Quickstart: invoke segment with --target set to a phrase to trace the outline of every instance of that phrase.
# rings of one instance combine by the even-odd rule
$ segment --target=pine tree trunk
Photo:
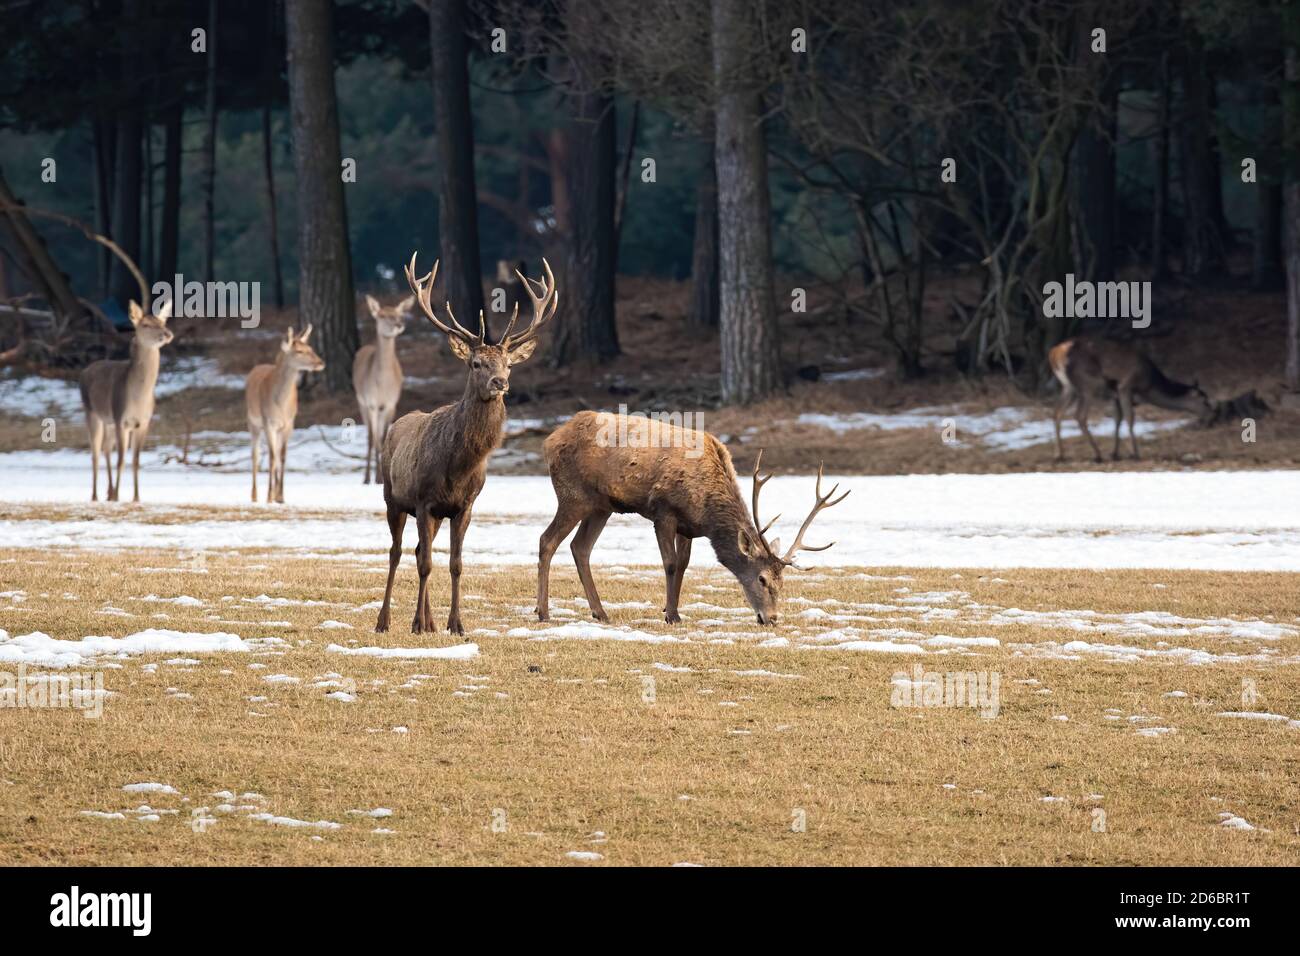
[[[696,190],[696,210],[692,265],[693,290],[690,323],[700,329],[716,329],[719,322],[719,305],[718,206],[713,131],[710,127]]]
[[[115,138],[116,126],[113,122],[98,118],[94,121],[93,134],[95,229],[99,235],[111,236],[111,210],[114,196],[113,179],[113,165],[115,158]],[[105,247],[96,245],[97,288],[97,296],[102,299],[108,295],[112,253]]]
[[[179,100],[168,108],[164,122],[165,130],[163,192],[163,200],[158,248],[157,275],[160,280],[171,282],[179,268],[179,229],[181,198],[183,121],[184,105]]]
[[[429,0],[434,109],[439,176],[439,237],[441,253],[440,275],[444,278],[446,294],[460,323],[477,331],[477,315],[483,308],[482,279],[480,262],[473,129],[469,95],[464,0]]]
[[[320,335],[314,344],[326,363],[325,380],[330,391],[343,394],[351,389],[351,364],[359,344],[345,202],[334,71],[332,4],[318,0],[286,0],[286,18],[293,152],[297,195],[300,323],[313,322]]]
[[[1075,145],[1076,200],[1082,244],[1086,247],[1081,250],[1084,276],[1092,281],[1107,281],[1115,278],[1115,166],[1116,103],[1112,89],[1107,96],[1106,110],[1085,122]]]
[[[1202,41],[1197,37],[1191,41],[1184,65],[1183,79],[1185,116],[1182,125],[1183,259],[1183,275],[1191,277],[1201,276],[1222,268],[1222,238],[1218,232],[1216,204],[1217,183],[1220,173],[1212,140],[1212,127],[1210,82]]]
[[[1151,256],[1151,277],[1155,282],[1164,279],[1167,274],[1164,239],[1165,223],[1168,201],[1169,109],[1169,56],[1167,52],[1162,54],[1160,62],[1157,121],[1157,127],[1150,143],[1153,173]]]
[[[1283,23],[1286,48],[1285,80],[1283,96],[1285,177],[1284,184],[1286,245],[1287,322],[1285,376],[1287,387],[1294,392],[1300,390],[1300,5],[1292,3],[1283,8]]]
[[[568,158],[566,174],[571,216],[567,261],[563,279],[565,292],[554,325],[550,362],[564,366],[580,360],[604,361],[620,353],[614,315],[615,294],[615,225],[616,119],[614,102],[605,95],[578,91],[570,96],[572,114],[567,136]]]
[[[748,0],[712,0],[713,75],[718,97],[716,109],[716,161],[719,213],[721,381],[723,403],[742,404],[758,401],[775,392],[781,385],[770,237],[770,201],[761,90],[744,73],[746,63],[760,42]]]
[[[203,281],[210,282],[214,280],[215,241],[215,187],[217,108],[217,51],[218,0],[209,0],[206,55],[205,124],[203,147]]]
[[[141,228],[141,189],[142,179],[141,146],[142,127],[139,116],[132,111],[125,114],[118,121],[116,134],[115,183],[111,237],[127,256],[138,263],[140,256]],[[110,270],[109,295],[125,308],[129,301],[139,299],[142,294],[135,278],[120,259],[114,257]]]

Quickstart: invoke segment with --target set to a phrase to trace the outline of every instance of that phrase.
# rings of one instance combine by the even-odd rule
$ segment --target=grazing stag
[[[307,342],[313,329],[310,323],[299,336],[291,328],[287,329],[275,364],[258,364],[248,374],[245,393],[251,444],[252,472],[252,501],[257,502],[257,476],[259,464],[259,439],[265,433],[269,456],[267,503],[284,503],[284,473],[288,441],[293,431],[298,405],[298,380],[302,371],[322,371],[326,364]]]
[[[413,297],[407,298],[394,307],[383,307],[373,296],[366,295],[366,302],[376,324],[376,341],[359,349],[354,359],[352,379],[362,417],[367,429],[368,445],[363,484],[370,484],[372,457],[375,465],[375,480],[379,480],[378,458],[384,437],[395,415],[403,384],[403,375],[396,351],[396,338],[404,332],[406,318],[415,301]]]
[[[443,519],[451,520],[450,556],[451,600],[447,628],[451,634],[464,635],[460,614],[460,583],[463,542],[475,500],[485,482],[487,457],[501,442],[506,416],[504,397],[509,388],[510,368],[532,356],[539,331],[554,316],[558,301],[553,274],[544,259],[545,281],[521,278],[533,306],[533,319],[526,330],[511,336],[518,316],[517,305],[504,333],[495,345],[487,342],[484,315],[480,313],[477,336],[460,326],[448,302],[445,307],[451,327],[439,320],[429,302],[438,264],[423,279],[416,278],[414,254],[405,274],[423,313],[447,338],[451,351],[470,368],[462,399],[429,413],[411,412],[394,422],[385,438],[380,463],[391,543],[387,584],[375,631],[388,631],[395,573],[400,559],[403,530],[408,515],[415,518],[419,534],[417,561],[419,580],[417,604],[411,627],[413,633],[434,632],[427,587],[432,565],[431,547]]]
[[[537,610],[539,620],[549,620],[549,567],[556,548],[578,524],[571,549],[593,618],[608,621],[597,593],[588,560],[595,542],[612,513],[637,513],[654,524],[666,576],[667,598],[664,611],[666,623],[679,623],[678,604],[694,537],[708,537],[719,562],[736,576],[760,624],[775,625],[784,568],[793,565],[796,551],[822,551],[832,546],[810,547],[803,544],[804,535],[819,512],[842,501],[850,492],[833,499],[838,486],[821,495],[822,467],[817,472],[816,502],[788,551],[781,555],[779,539],[770,542],[764,537],[774,520],[759,528],[758,493],[771,476],[759,478],[760,453],[754,468],[751,508],[747,508],[738,487],[735,470],[726,447],[712,436],[641,417],[582,411],[559,428],[544,442],[544,451],[558,503],[557,514],[540,538]]]
[[[160,349],[173,340],[173,333],[165,327],[173,306],[170,299],[159,308],[157,315],[145,313],[135,301],[129,302],[129,316],[135,329],[128,360],[100,360],[89,365],[80,376],[80,390],[92,451],[92,501],[97,501],[98,460],[102,449],[107,479],[107,501],[119,501],[125,451],[129,442],[132,450],[134,501],[139,502],[139,468],[140,452],[145,442],[155,406],[154,391],[160,367]],[[117,452],[116,481],[110,457],[115,444]]]
[[[1055,461],[1063,461],[1060,432],[1061,420],[1073,404],[1079,427],[1092,446],[1095,461],[1102,461],[1101,452],[1088,427],[1089,398],[1093,392],[1113,399],[1115,420],[1112,460],[1119,460],[1121,421],[1127,419],[1134,460],[1140,457],[1134,429],[1134,406],[1140,400],[1163,408],[1197,413],[1202,424],[1207,424],[1215,412],[1208,396],[1197,384],[1188,385],[1171,380],[1146,356],[1127,344],[1092,337],[1079,337],[1066,340],[1051,349],[1048,355],[1049,367],[1063,388],[1054,413]]]

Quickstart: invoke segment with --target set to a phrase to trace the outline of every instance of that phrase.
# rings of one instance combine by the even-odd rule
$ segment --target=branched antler
[[[512,338],[511,334],[518,316],[518,307],[517,303],[509,323],[499,342],[504,351],[510,352],[536,338],[543,326],[553,318],[558,306],[558,293],[553,273],[547,260],[543,258],[545,280],[532,280],[516,270],[533,305],[533,318],[528,328]],[[534,281],[541,294],[535,292],[533,286]]]
[[[808,546],[803,544],[803,537],[818,513],[824,509],[840,503],[850,494],[851,490],[846,490],[844,494],[837,498],[832,499],[838,489],[837,483],[824,497],[821,493],[820,486],[823,475],[824,461],[819,466],[815,491],[816,502],[813,508],[803,523],[790,548],[781,559],[787,564],[793,564],[794,556],[798,550],[811,551],[824,551],[831,547],[835,542],[822,546]]]
[[[416,296],[419,306],[429,320],[441,331],[450,336],[458,338],[471,347],[476,347],[482,344],[482,336],[476,336],[460,325],[453,313],[449,302],[445,303],[447,313],[453,324],[451,328],[437,318],[430,301],[432,288],[436,280],[440,260],[436,260],[433,269],[422,278],[416,278],[416,260],[419,252],[414,252],[409,264],[403,268],[409,285]],[[482,328],[482,316],[480,324]]]

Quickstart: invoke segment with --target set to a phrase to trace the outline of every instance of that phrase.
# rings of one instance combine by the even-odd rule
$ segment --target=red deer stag
[[[322,371],[326,364],[308,343],[313,328],[310,323],[301,334],[296,336],[292,328],[286,329],[275,364],[259,364],[250,371],[246,384],[246,408],[251,440],[252,480],[252,501],[257,502],[257,477],[259,457],[259,437],[265,433],[269,456],[267,503],[284,503],[284,476],[288,441],[293,432],[298,406],[298,380],[302,371]]]
[[[1140,457],[1134,429],[1134,406],[1140,400],[1163,408],[1197,413],[1202,424],[1208,423],[1215,412],[1208,396],[1197,384],[1187,385],[1168,378],[1150,359],[1131,345],[1092,337],[1079,337],[1063,341],[1048,352],[1050,370],[1062,385],[1062,392],[1054,413],[1055,460],[1063,461],[1060,431],[1061,420],[1073,404],[1079,427],[1091,445],[1096,462],[1102,461],[1101,452],[1088,427],[1089,398],[1092,393],[1100,393],[1114,401],[1115,429],[1112,459],[1119,460],[1121,421],[1127,419],[1134,460]]]
[[[417,605],[411,628],[413,633],[434,632],[428,597],[428,578],[432,567],[431,546],[444,518],[451,521],[450,556],[451,600],[447,629],[456,636],[464,633],[460,615],[460,580],[462,569],[462,547],[474,503],[485,481],[488,454],[500,444],[506,419],[504,397],[509,388],[510,368],[532,356],[539,331],[554,315],[559,300],[550,266],[543,260],[545,281],[521,278],[533,305],[533,320],[526,330],[512,336],[518,315],[517,304],[503,336],[494,344],[488,342],[483,314],[479,318],[479,333],[474,335],[459,324],[448,302],[445,307],[451,326],[438,319],[430,303],[431,289],[436,279],[438,262],[423,279],[416,278],[414,254],[405,274],[423,313],[446,337],[452,352],[469,367],[463,398],[429,413],[409,412],[391,425],[383,445],[380,468],[391,538],[388,580],[375,631],[384,632],[389,629],[392,593],[407,516],[415,517],[419,538],[416,554],[419,579]]]
[[[129,302],[129,316],[135,328],[129,360],[100,360],[89,365],[80,376],[80,390],[92,451],[92,501],[98,500],[98,463],[102,449],[107,479],[107,501],[118,501],[125,453],[128,442],[132,447],[134,502],[139,502],[139,466],[140,452],[145,442],[155,406],[154,391],[160,367],[160,349],[173,340],[173,333],[165,327],[173,306],[170,299],[159,308],[157,315],[147,313],[134,301]],[[116,481],[110,457],[115,444],[117,452]]]
[[[365,301],[376,323],[376,341],[358,350],[354,360],[352,379],[362,417],[367,429],[368,447],[363,484],[370,484],[372,458],[375,465],[375,477],[378,482],[378,458],[384,436],[395,415],[403,384],[403,375],[396,351],[396,338],[404,332],[406,316],[414,305],[414,297],[409,297],[393,307],[384,307],[368,294]]]
[[[781,555],[779,539],[769,542],[765,535],[776,518],[759,528],[758,493],[771,476],[759,477],[761,451],[754,467],[751,508],[745,506],[729,452],[714,436],[641,417],[582,411],[556,430],[544,443],[544,453],[558,502],[557,514],[540,538],[537,610],[539,620],[549,620],[549,566],[555,551],[577,524],[571,549],[593,618],[607,622],[588,563],[595,542],[612,513],[637,513],[654,524],[666,576],[667,598],[664,611],[666,623],[679,623],[678,604],[694,537],[708,537],[719,562],[736,576],[760,624],[775,625],[783,574],[799,550],[822,551],[832,546],[810,547],[803,544],[804,535],[819,512],[844,500],[850,492],[833,499],[838,486],[821,495],[822,467],[818,471],[815,503],[788,551]]]

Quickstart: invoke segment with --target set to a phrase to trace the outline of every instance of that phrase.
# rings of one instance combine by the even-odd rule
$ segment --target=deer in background
[[[245,393],[251,444],[252,472],[252,501],[257,502],[257,476],[259,464],[259,439],[265,433],[269,456],[267,503],[284,503],[284,474],[288,440],[293,432],[298,405],[298,383],[301,371],[322,371],[326,364],[307,342],[313,329],[310,323],[299,336],[291,328],[287,329],[274,364],[258,364],[248,374]]]
[[[1196,413],[1201,424],[1207,424],[1215,412],[1207,395],[1197,384],[1187,385],[1168,378],[1150,359],[1131,345],[1092,337],[1077,337],[1061,342],[1048,352],[1048,361],[1052,372],[1062,386],[1062,392],[1054,412],[1055,461],[1063,461],[1060,431],[1061,419],[1073,405],[1078,425],[1093,449],[1095,462],[1102,461],[1101,452],[1088,427],[1089,398],[1092,393],[1101,393],[1114,401],[1115,429],[1112,460],[1120,459],[1121,423],[1126,417],[1134,460],[1140,457],[1134,429],[1134,406],[1140,400],[1163,408]]]
[[[376,341],[358,350],[354,359],[352,381],[362,417],[367,429],[368,446],[363,484],[370,484],[372,457],[375,465],[375,480],[379,480],[378,458],[384,437],[394,417],[402,389],[403,375],[396,351],[396,338],[404,332],[406,318],[414,304],[414,297],[407,298],[394,307],[384,307],[372,296],[366,295],[366,303],[376,324]]]
[[[129,360],[99,360],[83,369],[79,383],[92,452],[92,501],[98,501],[98,463],[102,449],[107,479],[107,501],[119,501],[125,452],[129,442],[132,451],[134,502],[139,502],[139,466],[140,452],[146,439],[155,406],[154,391],[160,367],[160,349],[175,338],[165,325],[171,314],[172,303],[168,299],[155,314],[146,313],[135,301],[130,301],[128,313],[134,329]],[[115,444],[117,452],[116,481],[110,457]],[[106,431],[110,439],[105,448]]]
[[[593,618],[607,622],[588,563],[593,546],[612,513],[637,513],[653,522],[664,568],[667,596],[664,612],[667,624],[679,623],[678,603],[694,537],[708,538],[720,563],[735,575],[760,625],[775,625],[784,569],[793,566],[797,551],[823,551],[831,546],[804,546],[803,537],[818,513],[843,501],[849,491],[834,499],[838,486],[821,495],[822,466],[818,471],[814,505],[788,550],[782,555],[779,539],[769,542],[765,536],[776,518],[759,528],[758,504],[760,491],[771,476],[760,477],[761,450],[754,466],[751,507],[747,508],[741,496],[730,454],[722,443],[709,433],[682,434],[686,429],[641,417],[582,411],[560,427],[544,442],[544,452],[558,503],[556,516],[540,538],[537,613],[540,621],[549,620],[549,566],[555,551],[576,525],[578,530],[570,546]],[[625,436],[627,440],[611,441],[611,436]],[[698,458],[687,452],[699,448]]]
[[[540,330],[554,315],[559,301],[554,276],[544,259],[545,280],[520,278],[533,306],[532,324],[516,335],[512,335],[519,312],[517,304],[504,333],[496,343],[488,343],[484,315],[480,312],[477,336],[460,326],[448,302],[445,306],[450,326],[439,320],[430,304],[431,289],[437,276],[438,262],[429,274],[417,280],[414,255],[404,271],[424,315],[445,335],[452,352],[469,367],[462,399],[429,413],[409,412],[392,424],[385,439],[379,465],[391,539],[387,584],[375,631],[384,632],[389,629],[391,599],[407,516],[414,517],[420,534],[416,553],[419,582],[416,610],[411,627],[413,633],[434,632],[427,587],[432,566],[431,547],[444,518],[451,521],[449,568],[452,589],[447,631],[458,636],[464,633],[460,615],[460,584],[463,543],[474,503],[485,481],[488,454],[500,444],[506,419],[504,398],[509,389],[510,368],[532,356]]]

